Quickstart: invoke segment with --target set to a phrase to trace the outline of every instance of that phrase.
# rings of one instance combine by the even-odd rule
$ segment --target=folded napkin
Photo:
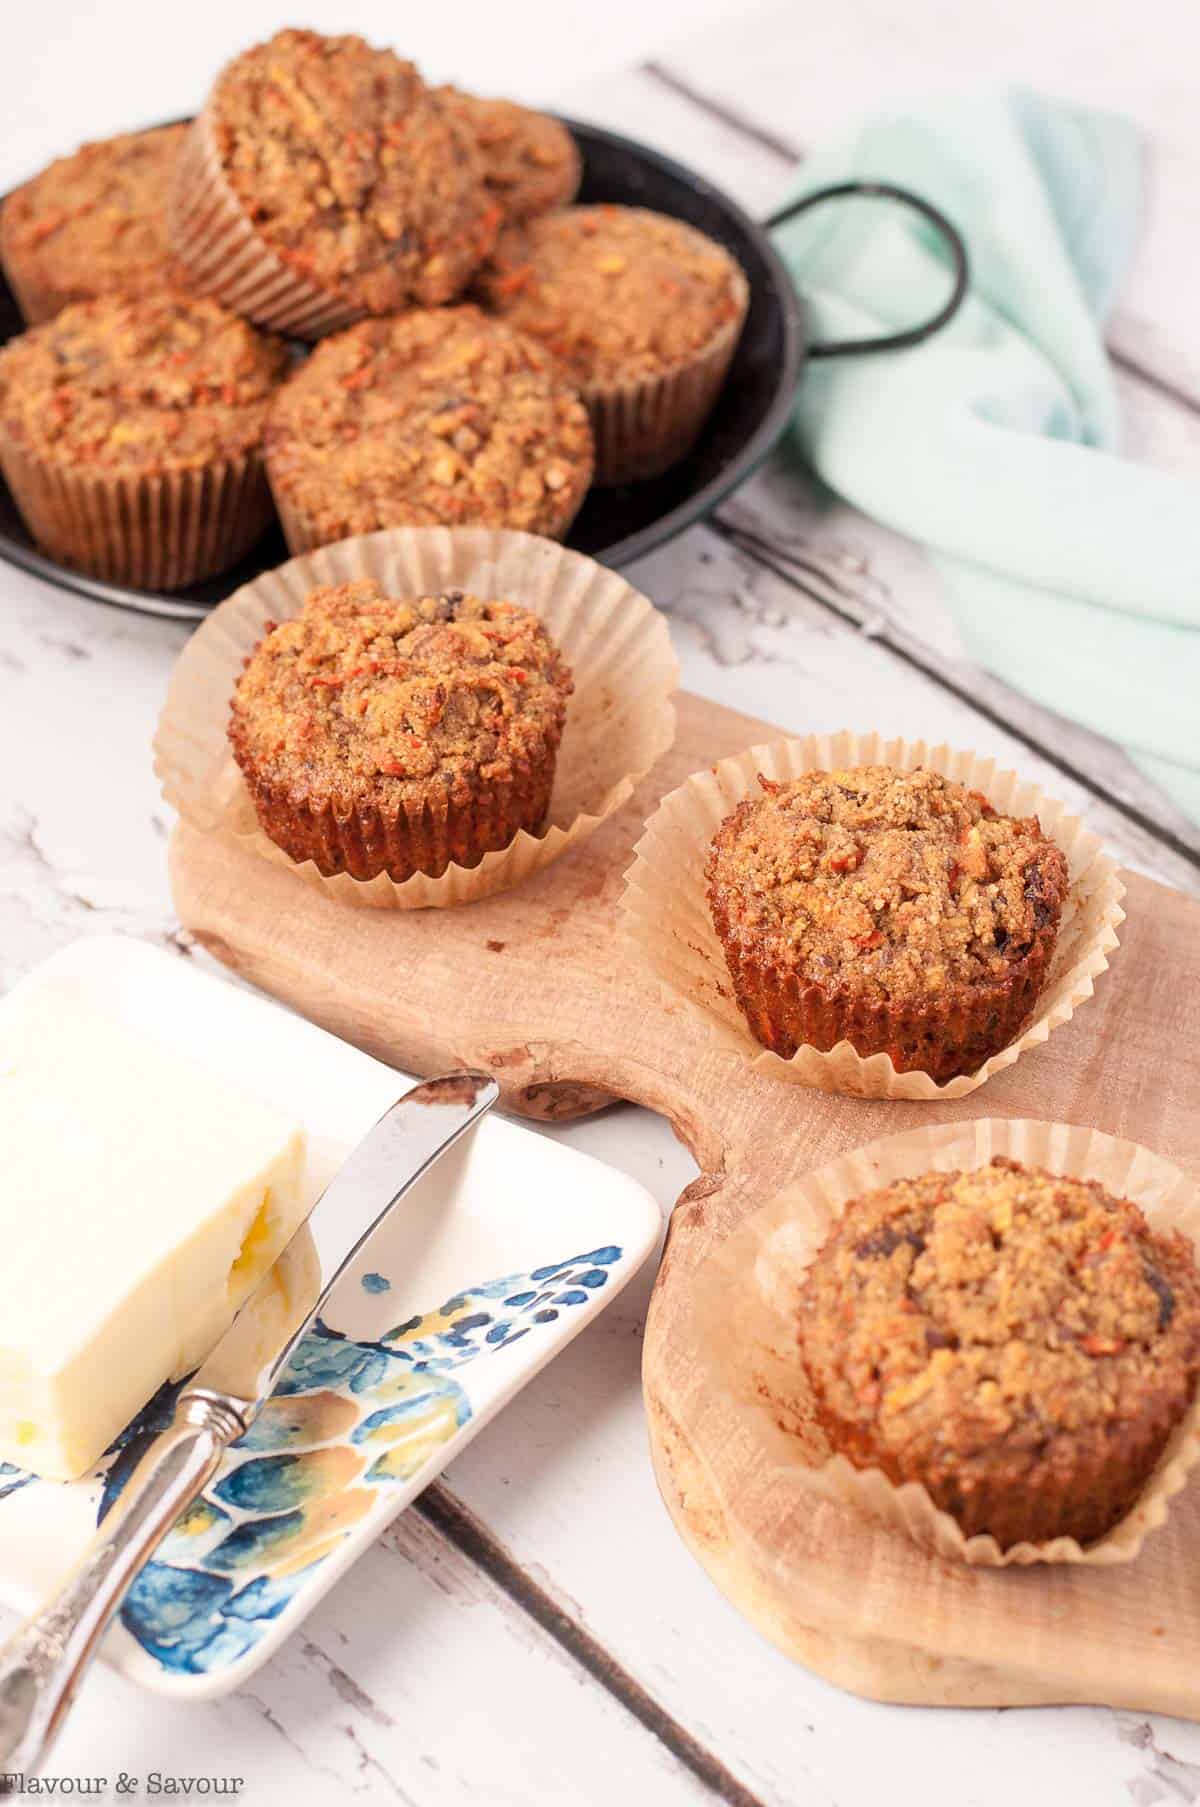
[[[933,340],[903,352],[813,363],[803,380],[795,424],[806,458],[829,486],[860,509],[927,544],[942,566],[970,656],[1041,703],[1118,742],[1193,818],[1200,819],[1200,486],[1121,457],[1117,406],[1101,331],[1131,253],[1139,207],[1139,148],[1132,127],[1118,118],[1019,93],[945,101],[868,124],[839,149],[808,162],[792,198],[852,177],[885,180],[911,188],[945,211],[969,245],[972,291],[955,321]],[[899,204],[835,201],[779,229],[776,241],[811,306],[814,336],[832,338],[899,329],[934,313],[948,291],[948,258],[933,227]]]

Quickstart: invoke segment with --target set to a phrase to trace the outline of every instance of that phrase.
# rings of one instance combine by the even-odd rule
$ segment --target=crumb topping
[[[522,220],[567,204],[577,192],[582,172],[580,154],[570,133],[558,120],[503,99],[479,98],[447,85],[434,91],[444,107],[468,128],[478,149],[488,190],[507,220]]]
[[[1002,1453],[1043,1461],[1059,1435],[1118,1428],[1142,1420],[1167,1369],[1194,1377],[1200,1367],[1200,1280],[1191,1246],[1180,1233],[1156,1234],[1134,1203],[1112,1196],[1097,1182],[1062,1178],[1000,1157],[972,1172],[927,1173],[851,1200],[804,1278],[798,1303],[799,1347],[826,1410],[860,1439],[846,1450],[881,1461],[902,1476],[977,1457],[995,1460]]]
[[[492,262],[483,270],[479,284],[487,303],[515,326],[546,344],[582,386],[660,375],[708,347],[721,329],[738,318],[742,308],[742,279],[736,263],[724,249],[687,224],[647,210],[608,205],[565,209],[501,231]]]
[[[149,471],[184,468],[242,454],[260,444],[269,400],[289,363],[284,342],[254,329],[216,302],[164,289],[138,296],[108,295],[67,307],[52,320],[17,337],[0,352],[0,428],[9,440],[63,463]]]
[[[469,524],[512,527],[556,538],[566,531],[584,496],[592,473],[592,435],[585,408],[542,347],[471,307],[412,312],[388,321],[366,321],[324,341],[278,395],[267,431],[268,468],[275,492],[298,510],[323,542],[390,525]]]
[[[166,228],[166,207],[174,165],[186,127],[173,125],[85,144],[72,155],[57,160],[6,199],[0,219],[0,240],[6,253],[35,255],[40,280],[54,287],[67,302],[118,289],[132,291],[147,283],[164,281],[170,259]]]
[[[468,800],[475,779],[503,781],[558,740],[572,683],[568,667],[536,614],[508,600],[484,600],[458,591],[410,600],[389,598],[373,579],[313,590],[298,617],[270,628],[245,667],[233,700],[231,737],[237,759],[274,784],[291,783],[317,798],[369,795],[384,807],[396,804],[406,787],[437,785],[455,801]]]
[[[313,31],[287,30],[236,58],[221,74],[213,94],[212,109],[217,156],[241,204],[278,256],[303,278],[371,313],[387,313],[417,302],[433,306],[454,298],[491,247],[501,214],[485,190],[482,166],[471,134],[424,85],[413,65],[354,36],[324,36]]]
[[[706,867],[710,902],[719,901],[737,937],[769,944],[770,957],[831,991],[848,984],[891,1004],[937,1001],[951,986],[1001,980],[1028,955],[1037,935],[1056,931],[1070,881],[1065,857],[1034,819],[999,816],[983,796],[924,769],[903,773],[881,765],[807,774],[782,784],[759,777],[764,796],[746,799],[725,819],[712,842]]]

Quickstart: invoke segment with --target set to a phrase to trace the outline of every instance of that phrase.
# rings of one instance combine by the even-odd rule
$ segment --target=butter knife
[[[40,1766],[63,1723],[75,1693],[128,1589],[179,1517],[216,1474],[227,1446],[246,1433],[267,1401],[301,1339],[316,1319],[348,1266],[412,1185],[498,1100],[498,1086],[486,1074],[458,1072],[416,1084],[389,1109],[342,1166],[279,1259],[283,1262],[307,1229],[326,1247],[347,1249],[310,1311],[297,1316],[310,1295],[295,1301],[281,1323],[274,1268],[264,1277],[178,1398],[172,1425],[152,1443],[78,1563],[49,1598],[0,1649],[0,1795],[11,1791]],[[264,1344],[263,1319],[272,1325]]]

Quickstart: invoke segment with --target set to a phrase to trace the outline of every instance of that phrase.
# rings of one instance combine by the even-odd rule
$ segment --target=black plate
[[[585,160],[580,200],[644,206],[686,220],[728,248],[744,269],[751,289],[749,313],[725,388],[692,453],[663,476],[641,483],[590,492],[567,540],[569,545],[615,567],[628,564],[703,517],[760,463],[786,426],[805,355],[806,339],[801,306],[788,274],[763,229],[725,194],[669,157],[613,133],[567,119]],[[196,620],[241,584],[290,556],[278,528],[262,538],[247,561],[215,578],[168,595],[153,594],[72,571],[38,552],[0,481],[0,556],[53,582],[99,600],[155,614]],[[13,296],[0,273],[0,344],[23,329]]]

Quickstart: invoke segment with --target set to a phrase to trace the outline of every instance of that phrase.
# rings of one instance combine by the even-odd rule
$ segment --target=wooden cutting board
[[[632,848],[658,798],[699,767],[781,731],[708,702],[682,695],[677,743],[618,816],[584,846],[517,890],[460,910],[394,913],[341,906],[240,846],[180,825],[170,845],[171,881],[180,920],[216,958],[336,1034],[411,1072],[471,1064],[496,1073],[509,1109],[546,1120],[572,1117],[625,1097],[666,1115],[702,1171],[677,1203],[648,1321],[642,1370],[653,1456],[664,1499],[684,1540],[731,1601],[790,1655],[848,1688],[887,1700],[984,1705],[1085,1701],[1200,1716],[1200,1483],[1193,1484],[1135,1562],[1120,1568],[983,1571],[932,1557],[853,1512],[815,1503],[810,1521],[796,1527],[786,1577],[723,1508],[717,1483],[726,1451],[705,1445],[706,1352],[690,1331],[690,1276],[718,1244],[795,1176],[873,1138],[924,1123],[988,1116],[1058,1118],[1142,1142],[1200,1176],[1200,1047],[1194,1027],[1200,993],[1200,904],[1130,873],[1121,949],[1073,1020],[973,1095],[949,1103],[917,1104],[832,1097],[754,1074],[736,1057],[715,1050],[688,1005],[662,996],[623,938],[618,903]]]

